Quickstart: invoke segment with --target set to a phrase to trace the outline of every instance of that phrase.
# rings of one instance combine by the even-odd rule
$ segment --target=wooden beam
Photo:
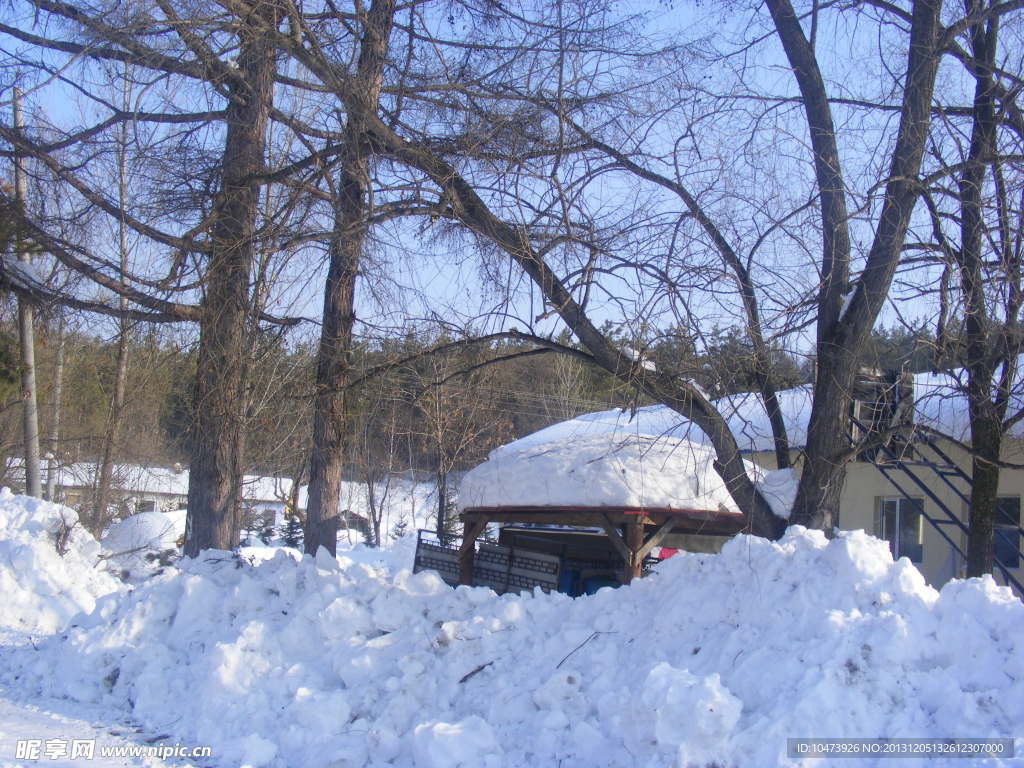
[[[638,520],[647,526],[659,526],[670,520],[674,521],[674,530],[678,533],[717,534],[734,534],[744,529],[746,522],[742,516],[734,515],[715,517],[711,516],[699,518],[674,512],[652,510],[642,515],[625,513],[621,511],[593,508],[589,510],[573,509],[561,509],[539,510],[535,508],[497,508],[493,511],[488,509],[468,509],[459,516],[464,522],[485,519],[489,522],[518,523],[529,523],[594,527],[604,527],[603,517],[613,526],[625,525]]]
[[[487,525],[488,520],[484,517],[470,521],[465,524],[462,543],[460,547],[458,560],[459,564],[459,584],[472,585],[475,554],[475,542],[477,538]]]
[[[620,534],[607,515],[602,514],[598,520],[601,526],[605,531],[611,542],[614,547],[628,564],[631,556],[630,550]]]
[[[490,522],[515,523],[532,523],[552,525],[571,525],[587,527],[600,527],[600,512],[583,513],[579,512],[555,513],[517,512],[484,513],[476,512],[466,512],[459,516],[462,521],[468,521],[485,518]],[[623,516],[611,514],[612,518]]]
[[[643,544],[637,552],[637,556],[641,563],[654,547],[659,545],[675,527],[675,521],[670,519],[662,524]]]
[[[644,526],[642,521],[638,519],[634,521],[628,521],[626,530],[627,538],[626,543],[629,551],[624,574],[624,583],[628,584],[635,578],[640,578],[642,571],[642,560],[639,556],[639,552],[643,544]]]

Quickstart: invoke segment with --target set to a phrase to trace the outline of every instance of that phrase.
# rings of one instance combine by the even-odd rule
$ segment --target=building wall
[[[848,530],[860,529],[881,536],[879,512],[881,499],[900,497],[900,493],[871,462],[850,462],[840,504],[839,527]],[[921,520],[922,561],[916,563],[930,584],[939,587],[952,578],[963,576],[963,561],[927,519]],[[931,468],[915,467],[916,474],[944,505],[966,525],[968,507]],[[948,519],[936,503],[905,475],[898,472],[893,475],[909,496],[921,500],[925,517],[938,521]],[[1024,470],[1004,468],[1001,472],[999,495],[1019,498],[1024,507]],[[942,440],[941,449],[970,477],[970,455],[952,442]],[[1008,438],[1003,451],[1003,460],[1024,465],[1024,441]],[[944,532],[966,552],[966,535],[953,523],[941,525]],[[774,467],[774,454],[759,453],[750,457],[763,466]],[[969,497],[969,487],[965,481],[953,479],[953,483]],[[1011,572],[1018,581],[1024,583],[1024,568],[1017,568]],[[997,569],[996,580],[1005,583]]]

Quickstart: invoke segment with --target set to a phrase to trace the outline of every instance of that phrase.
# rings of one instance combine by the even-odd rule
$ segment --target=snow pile
[[[570,507],[648,507],[710,511],[728,515],[741,514],[714,466],[715,454],[711,449],[684,440],[640,434],[609,433],[551,441],[539,444],[529,438],[508,444],[492,451],[487,461],[465,474],[459,484],[459,508],[511,506]],[[767,471],[750,462],[745,462],[748,474],[757,483],[776,514],[787,519],[795,496],[798,478],[791,470]]]
[[[739,536],[718,555],[681,554],[664,563],[653,577],[575,600],[559,594],[495,595],[487,589],[450,589],[433,573],[387,575],[382,570],[324,556],[297,561],[283,552],[254,568],[225,553],[213,553],[149,580],[131,592],[101,600],[92,616],[38,648],[8,651],[4,674],[24,690],[94,703],[183,742],[213,745],[218,766],[416,766],[420,768],[561,766],[565,768],[786,765],[786,737],[1016,736],[1024,719],[1024,606],[990,579],[950,583],[938,594],[906,559],[893,563],[887,544],[858,531],[827,541],[821,534],[794,527],[780,543]]]
[[[100,545],[78,522],[77,513],[72,509],[29,497],[15,495],[6,487],[0,490],[0,595],[4,596],[0,610],[0,629],[31,633],[51,633],[62,629],[76,613],[92,611],[98,597],[119,589],[119,583],[109,574],[98,568]],[[62,557],[56,550],[62,527],[70,528],[63,545],[66,552]]]
[[[102,541],[102,552],[112,566],[132,579],[146,576],[159,566],[159,555],[177,550],[179,541],[184,538],[186,511],[180,510],[171,512],[144,512],[129,516],[111,525],[104,535]]]

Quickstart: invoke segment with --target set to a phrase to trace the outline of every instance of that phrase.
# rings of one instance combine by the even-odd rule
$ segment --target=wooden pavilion
[[[521,523],[551,526],[577,526],[598,528],[604,531],[611,545],[625,562],[621,579],[624,584],[641,575],[643,561],[655,547],[662,545],[670,535],[702,534],[728,536],[738,533],[747,527],[747,521],[742,513],[721,508],[717,510],[661,507],[566,506],[493,506],[489,507],[467,507],[460,516],[465,528],[459,552],[459,584],[472,584],[477,539],[489,523]]]

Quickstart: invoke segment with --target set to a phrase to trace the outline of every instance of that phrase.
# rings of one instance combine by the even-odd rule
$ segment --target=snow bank
[[[130,593],[104,598],[87,620],[33,649],[8,652],[4,674],[21,688],[96,704],[181,741],[213,745],[219,766],[262,766],[573,767],[762,766],[797,764],[786,759],[786,737],[1019,736],[1024,713],[1024,605],[990,579],[951,583],[937,593],[905,558],[893,564],[887,544],[858,531],[827,541],[821,534],[794,527],[780,543],[739,536],[718,555],[681,554],[663,563],[653,577],[577,600],[558,594],[495,595],[487,589],[449,588],[433,573],[395,575],[342,558],[295,559],[283,553],[254,567],[225,553],[213,553],[149,580]]]
[[[100,545],[78,522],[77,512],[69,508],[28,497],[15,495],[8,488],[1,488],[0,496],[0,629],[29,633],[51,633],[62,629],[76,613],[93,611],[97,597],[119,589],[119,582],[98,567]],[[62,523],[72,528],[65,545],[67,551],[62,557],[57,550],[57,533]]]
[[[108,558],[111,566],[123,572],[130,578],[139,578],[150,574],[157,565],[155,556],[168,551],[175,551],[185,532],[186,513],[183,509],[170,512],[144,512],[129,516],[111,525],[104,535],[102,541],[103,555]]]

